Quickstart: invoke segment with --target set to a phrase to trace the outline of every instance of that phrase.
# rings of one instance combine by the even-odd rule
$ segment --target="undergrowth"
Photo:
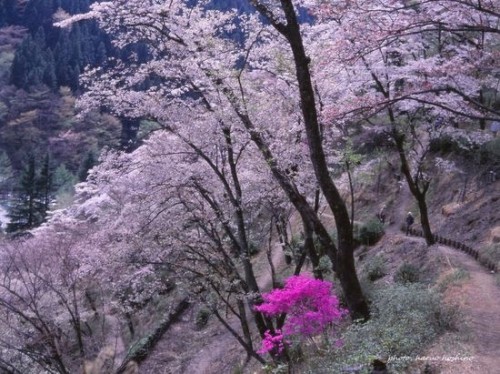
[[[365,267],[364,272],[366,276],[370,281],[374,281],[383,277],[387,274],[387,270],[385,264],[385,258],[381,255],[377,255],[370,260]]]
[[[415,283],[419,282],[420,278],[420,272],[418,267],[412,264],[408,263],[403,263],[398,269],[394,275],[393,279],[397,283],[407,284],[408,283]]]
[[[482,263],[487,263],[488,261],[494,264],[500,269],[500,243],[495,243],[493,244],[487,245],[481,248],[479,252],[479,261]]]
[[[347,328],[342,335],[342,344],[341,348],[328,347],[320,357],[310,357],[308,367],[309,373],[340,373],[349,370],[360,373],[371,373],[370,363],[375,359],[387,360],[395,357],[388,365],[391,373],[403,373],[406,367],[410,362],[402,360],[398,361],[396,357],[414,357],[438,335],[448,329],[453,329],[458,319],[457,310],[442,305],[439,294],[419,284],[409,283],[374,288],[370,296],[372,315],[371,320],[365,323],[354,323]]]
[[[364,245],[373,245],[377,243],[384,234],[384,228],[383,224],[377,219],[372,219],[368,221],[354,227],[354,240],[358,243]]]
[[[439,292],[443,292],[448,288],[453,285],[459,284],[462,281],[470,278],[470,273],[465,270],[460,268],[458,268],[447,274],[437,285],[437,289]]]

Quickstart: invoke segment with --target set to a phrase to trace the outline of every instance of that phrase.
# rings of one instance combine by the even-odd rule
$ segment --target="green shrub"
[[[382,256],[375,256],[368,262],[365,268],[365,272],[366,276],[369,280],[373,282],[374,281],[381,278],[386,275],[385,260]]]
[[[479,252],[479,261],[484,264],[488,262],[490,262],[494,264],[498,267],[500,267],[500,243],[494,243],[496,244],[492,244],[482,247]]]
[[[333,267],[332,263],[330,259],[327,255],[323,255],[325,256],[320,257],[318,266],[313,270],[315,271],[319,271],[324,274],[327,274],[332,273],[332,269]]]
[[[408,263],[404,263],[396,272],[393,278],[395,282],[404,284],[409,283],[415,283],[419,282],[419,278],[420,278],[419,274],[420,272],[418,268],[414,265]]]
[[[352,324],[342,335],[343,346],[338,349],[332,348],[330,353],[310,360],[309,366],[312,373],[342,373],[348,368],[360,368],[359,373],[370,373],[369,366],[372,360],[376,358],[401,357],[405,356],[414,357],[435,337],[446,329],[453,327],[458,317],[456,309],[443,307],[438,293],[433,292],[419,284],[397,284],[390,287],[379,288],[374,291],[372,297],[372,320],[362,324]],[[410,362],[406,361],[395,361],[388,364],[392,373],[404,372],[405,368]]]
[[[500,163],[500,137],[486,143],[481,146],[480,153],[481,163]]]
[[[197,313],[195,321],[195,324],[198,329],[201,329],[207,325],[211,313],[208,309],[202,308]]]
[[[456,145],[456,143],[448,134],[443,136],[431,139],[429,147],[431,153],[438,153],[444,155],[454,152],[456,153],[459,149]]]
[[[304,247],[304,238],[302,234],[300,235],[296,235],[292,236],[291,240],[290,240],[288,248],[285,249],[285,254],[289,255],[289,256],[293,257],[302,252]]]
[[[259,253],[260,249],[258,245],[254,242],[250,241],[248,245],[249,255],[252,256],[257,255]]]
[[[444,292],[450,285],[456,284],[463,280],[470,278],[470,275],[466,270],[459,268],[452,270],[454,271],[448,274],[441,280],[437,286],[437,290],[440,292]]]
[[[362,224],[355,230],[354,237],[355,241],[361,244],[368,245],[373,245],[377,243],[384,234],[384,227],[382,223],[377,219],[374,219]]]

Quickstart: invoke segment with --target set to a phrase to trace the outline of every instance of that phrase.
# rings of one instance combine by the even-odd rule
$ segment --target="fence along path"
[[[467,245],[459,241],[444,237],[434,233],[434,238],[437,243],[459,250],[469,255],[475,259],[478,263],[485,267],[489,270],[493,272],[498,272],[498,266],[490,260],[480,256],[478,250]],[[414,236],[423,237],[423,231],[420,229],[410,228],[408,232]]]
[[[437,249],[448,256],[454,262],[460,264],[470,275],[469,281],[462,288],[460,307],[462,311],[466,329],[470,329],[470,337],[473,349],[471,361],[459,361],[451,363],[441,363],[439,370],[440,374],[474,374],[478,373],[485,374],[495,374],[500,373],[500,359],[498,354],[500,350],[500,301],[500,289],[495,282],[495,278],[486,272],[485,268],[491,272],[497,272],[498,268],[495,264],[488,260],[480,257],[479,252],[475,249],[459,241],[443,237],[435,233],[434,237],[437,243],[441,244]],[[423,233],[421,229],[410,228],[409,233],[414,236],[423,237]]]

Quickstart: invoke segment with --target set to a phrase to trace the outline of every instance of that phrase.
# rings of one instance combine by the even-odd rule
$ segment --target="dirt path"
[[[496,279],[490,272],[471,257],[464,253],[446,246],[436,245],[428,250],[438,251],[447,258],[451,266],[464,269],[469,273],[470,277],[460,288],[460,293],[454,301],[458,303],[466,323],[466,330],[470,330],[470,340],[472,362],[451,363],[441,365],[439,374],[495,374],[500,373],[500,288],[496,283]],[[405,216],[414,204],[414,198],[411,194],[406,184],[404,184],[392,208],[389,212],[391,223],[385,227],[386,234],[393,236],[403,236],[400,230],[401,224],[404,220]],[[414,237],[410,240],[424,240]]]
[[[468,373],[495,374],[500,373],[500,288],[496,283],[495,277],[468,255],[445,246],[437,246],[430,249],[431,251],[435,248],[449,259],[452,266],[463,268],[470,274],[470,278],[461,289],[461,293],[459,303],[470,330],[472,343],[474,348],[472,365],[469,371],[464,370],[460,373]],[[450,369],[449,373],[457,373],[455,365],[454,371]]]
[[[399,234],[401,231],[401,226],[405,221],[406,216],[411,207],[415,201],[415,199],[412,195],[405,181],[403,181],[402,186],[398,194],[397,200],[392,207],[388,212],[388,217],[390,224],[385,227],[386,233],[391,234]],[[412,213],[416,216],[415,212]]]

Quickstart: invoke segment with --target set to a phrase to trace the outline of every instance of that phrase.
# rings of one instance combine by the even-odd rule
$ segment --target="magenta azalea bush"
[[[260,353],[270,352],[274,349],[281,353],[285,343],[284,338],[293,335],[301,337],[309,337],[321,333],[331,324],[340,321],[346,313],[345,309],[341,308],[337,297],[331,294],[332,283],[318,280],[308,276],[300,275],[288,278],[283,289],[276,289],[263,295],[264,303],[254,308],[269,317],[278,316],[283,313],[287,313],[287,320],[283,327],[283,332],[279,331],[273,335],[268,331],[265,335]]]
[[[287,344],[286,340],[285,340],[281,330],[276,330],[274,336],[269,330],[265,332],[263,341],[262,342],[262,347],[257,353],[263,354],[269,352],[275,352],[280,353],[284,350],[285,344]]]

